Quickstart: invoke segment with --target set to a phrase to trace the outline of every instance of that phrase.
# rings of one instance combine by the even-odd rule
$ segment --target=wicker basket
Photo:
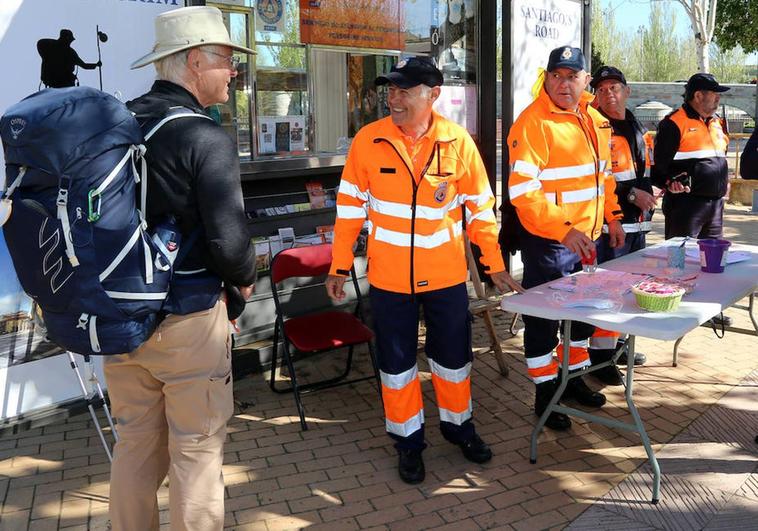
[[[632,289],[638,305],[643,309],[654,312],[668,312],[675,311],[678,307],[685,290],[681,288],[670,295],[665,296],[649,294],[636,288]]]

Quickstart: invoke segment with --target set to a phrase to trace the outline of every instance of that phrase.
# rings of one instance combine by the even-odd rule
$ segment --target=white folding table
[[[758,286],[758,246],[739,245],[732,248],[750,253],[750,260],[728,265],[724,273],[719,274],[700,272],[699,264],[686,262],[684,277],[697,274],[695,289],[684,297],[676,311],[665,313],[648,312],[639,308],[632,293],[628,291],[618,302],[622,306],[611,311],[582,307],[567,307],[555,302],[555,291],[549,286],[560,280],[531,288],[523,294],[516,294],[503,298],[501,305],[504,310],[542,318],[563,321],[564,337],[570,337],[572,321],[580,321],[628,335],[628,361],[634,358],[636,336],[665,340],[676,340],[746,296],[752,296]],[[596,415],[557,404],[564,391],[568,380],[616,363],[624,349],[619,349],[610,361],[589,367],[569,374],[569,342],[565,341],[560,384],[553,398],[535,426],[531,437],[530,462],[536,463],[538,436],[551,412],[564,413],[615,428],[639,433],[653,471],[652,503],[659,503],[660,470],[644,426],[632,398],[634,363],[627,365],[625,398],[634,423],[628,423]],[[646,256],[643,250],[602,264],[603,269],[651,275],[664,275],[665,260]]]

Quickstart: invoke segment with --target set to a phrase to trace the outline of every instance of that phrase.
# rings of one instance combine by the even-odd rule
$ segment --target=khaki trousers
[[[184,316],[168,315],[149,340],[132,353],[106,357],[105,374],[119,439],[115,447],[110,479],[110,516],[113,531],[138,531],[159,530],[157,491],[168,472],[169,479],[169,514],[171,530],[222,530],[224,519],[223,446],[226,436],[226,423],[233,413],[231,362],[231,341],[225,303],[220,300],[213,308]]]

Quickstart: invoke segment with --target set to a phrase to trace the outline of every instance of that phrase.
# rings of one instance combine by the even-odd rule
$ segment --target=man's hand
[[[667,183],[667,190],[672,193],[676,194],[683,193],[690,193],[690,186],[685,186],[681,183],[677,181]]]
[[[347,276],[328,275],[325,284],[328,296],[335,302],[341,302],[346,296],[344,289],[344,285],[347,279]]]
[[[608,223],[609,243],[610,247],[615,249],[620,247],[624,245],[625,241],[625,233],[619,220],[614,220]]]
[[[656,206],[657,202],[655,196],[643,190],[633,188],[634,193],[635,197],[633,204],[639,208],[644,212],[646,211],[653,210]]]
[[[572,227],[561,242],[561,243],[581,258],[583,256],[587,258],[591,257],[592,253],[595,249],[595,244],[591,239],[581,232]]]
[[[490,274],[490,278],[498,290],[502,293],[507,292],[508,288],[522,294],[525,290],[518,282],[513,279],[507,271],[504,270],[500,272]]]
[[[252,284],[248,286],[241,286],[238,288],[243,298],[247,301],[252,295],[255,289],[255,284]]]

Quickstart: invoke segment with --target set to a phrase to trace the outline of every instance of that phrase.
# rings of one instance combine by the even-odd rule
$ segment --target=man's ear
[[[436,86],[431,88],[430,94],[430,98],[432,102],[436,101],[439,97],[441,92],[441,88],[440,86]]]
[[[200,56],[202,52],[199,48],[193,48],[189,50],[187,57],[187,67],[193,72],[198,72],[200,65]]]

